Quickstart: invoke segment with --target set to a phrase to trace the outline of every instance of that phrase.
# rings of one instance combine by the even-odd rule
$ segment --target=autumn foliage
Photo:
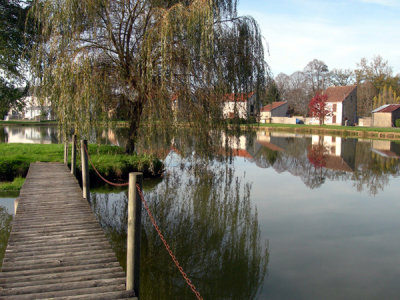
[[[309,162],[317,168],[327,167],[326,166],[326,162],[327,150],[322,143],[318,145],[314,145],[309,147],[308,149],[308,153],[307,155]]]
[[[316,93],[316,94],[311,100],[309,103],[309,111],[311,116],[319,119],[320,126],[324,124],[325,118],[331,114],[331,110],[329,109],[328,108],[326,103],[328,98],[328,96],[320,93]]]

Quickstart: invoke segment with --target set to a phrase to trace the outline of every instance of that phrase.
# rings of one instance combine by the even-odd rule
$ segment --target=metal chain
[[[179,262],[173,253],[160,230],[145,200],[142,192],[139,185],[137,183],[136,186],[142,202],[145,208],[154,227],[157,232],[167,251],[180,272],[188,285],[196,296],[198,300],[203,300],[202,296],[200,294],[185,272],[184,271]]]
[[[136,186],[142,202],[146,210],[153,225],[165,247],[179,271],[193,292],[196,296],[198,300],[204,300],[200,294],[185,272],[184,271],[176,257],[173,253],[160,230],[145,200],[142,192],[139,185],[137,183]],[[88,157],[89,162],[97,174],[102,180],[111,185],[116,186],[128,186],[130,182],[120,184],[111,182],[103,177],[98,171],[95,167],[91,160],[87,149],[84,143],[84,149]]]
[[[129,182],[125,183],[120,183],[122,184],[116,183],[114,183],[110,181],[103,177],[95,167],[92,162],[88,153],[88,151],[85,144],[83,144],[85,152],[86,152],[88,159],[91,165],[99,177],[104,181],[109,184],[114,186],[121,187],[128,186],[129,184]]]

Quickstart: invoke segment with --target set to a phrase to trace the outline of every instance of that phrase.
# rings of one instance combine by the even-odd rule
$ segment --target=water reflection
[[[10,214],[5,206],[0,205],[0,270],[1,268],[5,252],[7,246],[7,242],[11,231],[11,227],[12,215]]]
[[[264,168],[274,168],[278,173],[287,172],[302,179],[305,185],[312,189],[320,187],[325,183],[326,179],[341,181],[351,180],[358,191],[368,190],[370,194],[375,195],[388,184],[390,176],[395,176],[400,173],[398,156],[400,156],[400,144],[392,141],[359,140],[351,138],[345,138],[334,136],[300,135],[277,132],[273,133],[258,131],[256,141],[252,146],[247,148],[257,166]]]
[[[187,167],[181,157],[172,151],[168,159],[177,160],[183,163],[171,162],[181,167],[173,169],[154,189],[145,192],[145,196],[168,242],[185,270],[196,285],[205,299],[256,299],[263,284],[268,262],[268,250],[265,242],[261,240],[257,213],[251,203],[250,196],[251,186],[242,179],[234,176],[231,167],[222,165],[217,166],[204,160],[198,160]],[[143,216],[141,271],[141,295],[143,299],[193,299],[193,294],[180,275],[164,247],[148,218]],[[125,266],[126,244],[127,201],[125,192],[120,194],[93,194],[93,208],[108,236],[121,263]]]
[[[57,127],[55,126],[9,126],[0,127],[0,142],[11,143],[24,143],[47,144],[58,143]]]

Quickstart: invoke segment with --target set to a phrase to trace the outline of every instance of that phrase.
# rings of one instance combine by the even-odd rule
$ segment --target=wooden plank
[[[44,298],[67,299],[136,299],[132,292],[125,291],[125,275],[112,250],[88,203],[82,196],[82,192],[77,181],[71,174],[68,168],[60,163],[32,163],[25,182],[20,193],[19,202],[0,274],[0,299],[31,299]]]

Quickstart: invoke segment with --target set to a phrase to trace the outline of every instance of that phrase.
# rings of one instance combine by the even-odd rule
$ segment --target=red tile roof
[[[332,170],[348,172],[353,172],[353,171],[350,166],[346,163],[342,157],[338,156],[331,155],[327,155],[326,158],[326,163],[325,167]]]
[[[245,102],[254,95],[254,92],[249,92],[251,93],[243,93],[235,94],[233,93],[229,94],[225,94],[224,97],[224,101],[227,102]]]
[[[373,112],[392,112],[398,110],[396,109],[400,109],[400,104],[387,104],[389,105],[384,105],[374,110]]]
[[[335,86],[327,88],[323,93],[323,94],[328,96],[328,98],[327,102],[343,102],[349,95],[357,86],[356,85],[353,85],[349,86]]]
[[[258,143],[264,147],[265,147],[273,151],[285,152],[284,151],[284,149],[274,144],[269,142],[261,141],[257,140],[257,144]]]
[[[247,150],[241,149],[232,149],[232,155],[237,157],[241,157],[251,159],[253,159],[253,157]]]
[[[278,102],[274,102],[271,104],[269,104],[265,106],[261,109],[261,112],[266,112],[271,111],[276,108],[281,106],[287,103],[288,102],[282,101]]]

